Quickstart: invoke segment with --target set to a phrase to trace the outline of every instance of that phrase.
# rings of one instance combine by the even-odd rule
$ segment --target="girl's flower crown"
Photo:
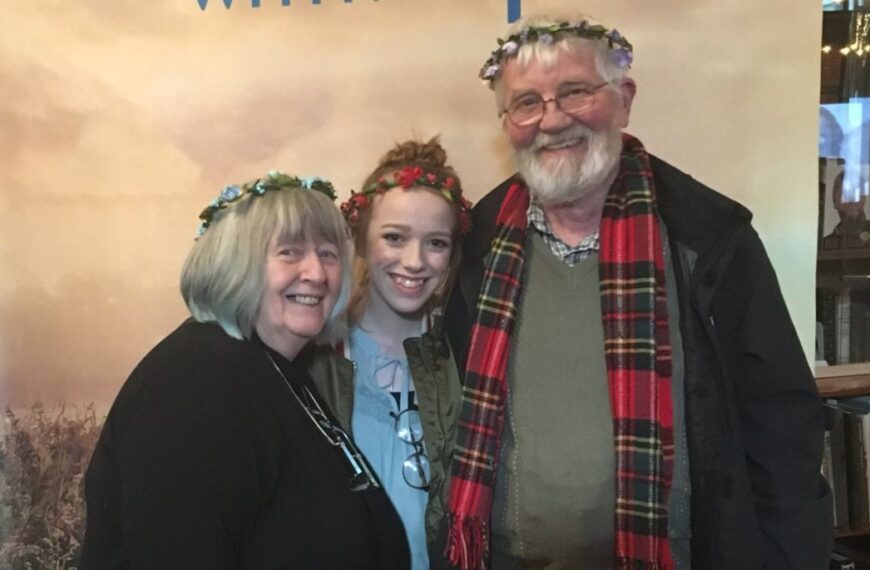
[[[266,178],[261,178],[242,185],[230,185],[225,187],[218,197],[213,200],[199,215],[200,223],[197,230],[197,237],[203,235],[213,220],[216,213],[248,195],[255,197],[261,196],[268,191],[277,191],[289,188],[297,188],[317,191],[322,193],[334,201],[336,197],[335,189],[330,182],[318,177],[310,177],[302,179],[274,170],[269,172]]]
[[[405,189],[422,186],[436,190],[449,202],[459,205],[458,223],[460,232],[464,236],[470,229],[470,217],[471,203],[462,196],[462,190],[456,179],[451,176],[441,177],[418,166],[406,166],[392,174],[392,180],[383,176],[359,192],[351,192],[350,198],[340,206],[341,211],[350,226],[355,227],[358,223],[362,212],[370,207],[375,196],[397,187]]]
[[[499,74],[505,59],[516,55],[522,45],[537,42],[552,44],[566,36],[574,36],[594,40],[605,40],[610,50],[613,63],[618,67],[624,69],[629,68],[633,60],[632,45],[615,29],[610,30],[599,24],[592,23],[586,19],[578,23],[570,22],[563,22],[546,26],[530,26],[504,39],[500,38],[497,41],[499,46],[484,63],[479,73],[479,77],[491,87],[493,81]]]

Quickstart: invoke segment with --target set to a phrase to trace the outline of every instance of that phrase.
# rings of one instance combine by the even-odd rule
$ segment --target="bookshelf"
[[[856,363],[851,364],[828,366],[815,366],[815,373],[816,381],[822,398],[835,398],[865,395],[870,394],[870,363]]]
[[[870,478],[867,473],[870,456],[870,416],[848,410],[846,399],[870,395],[870,220],[868,191],[870,163],[870,53],[865,53],[865,46],[870,47],[870,6],[862,2],[838,2],[823,0],[820,83],[819,144],[818,247],[816,281],[817,361],[830,364],[814,368],[819,393],[826,400],[838,400],[826,407],[825,457],[822,468],[834,492],[836,552],[852,560],[854,564],[838,564],[832,555],[831,568],[870,569]]]

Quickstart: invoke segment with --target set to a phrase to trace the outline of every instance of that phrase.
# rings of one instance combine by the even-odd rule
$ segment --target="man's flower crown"
[[[392,179],[383,176],[359,192],[351,192],[350,198],[340,206],[341,211],[350,226],[355,227],[358,223],[362,212],[370,207],[375,196],[397,187],[405,189],[422,186],[436,190],[449,202],[457,204],[459,208],[458,222],[460,233],[464,235],[470,230],[470,215],[471,203],[462,196],[462,190],[456,179],[451,176],[441,177],[418,166],[407,166],[392,173]]]
[[[197,236],[203,235],[213,220],[216,213],[247,195],[254,197],[262,196],[268,191],[277,191],[289,188],[297,188],[318,191],[335,201],[336,195],[333,185],[327,180],[317,177],[309,177],[303,179],[274,170],[269,172],[266,178],[261,178],[242,185],[230,185],[225,187],[217,198],[213,200],[199,215],[200,222],[197,232]]]
[[[504,39],[497,39],[499,47],[491,55],[483,65],[479,73],[479,77],[490,85],[500,72],[505,59],[516,55],[522,45],[537,42],[552,44],[568,35],[593,40],[605,40],[611,52],[611,57],[614,64],[618,67],[624,69],[629,68],[633,60],[632,45],[615,29],[610,30],[599,24],[592,23],[586,19],[578,23],[572,22],[564,22],[540,27],[530,26]]]

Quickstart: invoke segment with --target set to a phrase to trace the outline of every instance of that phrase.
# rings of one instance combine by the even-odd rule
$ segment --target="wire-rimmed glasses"
[[[407,409],[398,414],[391,412],[391,416],[395,418],[395,431],[399,439],[413,447],[414,452],[406,458],[402,465],[403,478],[408,485],[418,490],[428,490],[431,476],[431,466],[423,444],[423,431],[419,411],[415,409]]]
[[[546,104],[552,101],[561,112],[574,116],[583,112],[594,104],[596,93],[611,82],[605,81],[597,85],[577,84],[562,85],[554,97],[545,99],[536,93],[525,93],[512,102],[502,111],[516,127],[526,127],[540,122],[546,111]]]
[[[358,492],[380,487],[378,480],[364,457],[346,431],[332,421],[328,417],[317,399],[307,386],[301,386],[302,397],[289,381],[268,351],[265,352],[267,357],[291,394],[315,426],[331,445],[339,449],[347,461],[353,473],[348,485],[349,491]]]

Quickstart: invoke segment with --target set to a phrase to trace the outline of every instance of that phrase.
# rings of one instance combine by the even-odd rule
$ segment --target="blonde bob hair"
[[[273,240],[290,243],[319,240],[334,244],[338,249],[342,272],[340,294],[319,340],[330,343],[337,316],[344,311],[349,296],[351,276],[350,268],[351,246],[347,227],[338,209],[326,195],[318,191],[294,187],[287,187],[259,195],[249,193],[215,213],[206,231],[195,243],[188,255],[181,274],[181,293],[193,318],[199,322],[213,322],[219,324],[228,335],[241,340],[251,340],[258,319],[261,301],[265,288],[265,268],[268,249]]]

